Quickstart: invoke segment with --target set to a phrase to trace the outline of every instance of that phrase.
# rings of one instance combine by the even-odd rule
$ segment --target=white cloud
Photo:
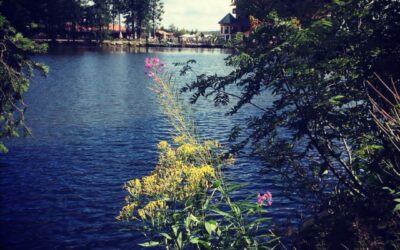
[[[168,27],[171,23],[180,28],[192,29],[196,29],[200,31],[207,31],[218,30],[219,28],[218,22],[228,13],[232,11],[232,6],[230,6],[231,0],[164,0],[165,12],[162,23],[163,27]]]

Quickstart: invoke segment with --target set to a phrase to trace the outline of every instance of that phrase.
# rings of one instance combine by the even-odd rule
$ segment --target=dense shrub
[[[376,121],[370,101],[371,97],[384,111],[393,110],[383,98],[393,99],[388,91],[380,82],[393,82],[393,91],[398,91],[400,75],[399,67],[400,53],[400,6],[398,1],[349,0],[345,1],[319,1],[323,7],[304,12],[300,15],[298,11],[284,8],[287,1],[238,1],[238,4],[250,6],[249,13],[255,13],[257,17],[252,17],[252,33],[250,37],[233,45],[234,54],[227,59],[227,64],[235,69],[226,76],[198,75],[197,80],[185,87],[184,91],[194,91],[192,103],[202,96],[214,96],[215,105],[235,104],[228,114],[233,115],[247,105],[251,105],[259,110],[259,114],[249,118],[247,126],[240,124],[232,130],[232,138],[239,138],[235,152],[250,143],[253,147],[253,152],[267,161],[269,170],[279,171],[290,195],[306,205],[314,204],[309,210],[316,216],[304,223],[299,241],[306,239],[305,248],[320,247],[345,247],[352,248],[367,245],[398,246],[398,212],[393,212],[395,205],[393,194],[398,192],[400,184],[398,158],[390,139]],[[270,103],[255,98],[265,92],[273,95]],[[273,2],[278,12],[268,12],[265,4]],[[230,92],[231,84],[240,89],[239,94]],[[398,127],[391,130],[398,137]],[[380,75],[382,81],[377,81],[376,72]],[[303,195],[307,199],[297,199]]]

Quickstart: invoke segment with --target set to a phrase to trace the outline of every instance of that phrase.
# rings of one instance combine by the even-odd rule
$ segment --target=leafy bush
[[[288,2],[311,4],[311,1],[279,1],[259,0],[245,1],[237,0],[238,6],[248,6],[249,14],[255,13],[252,23],[251,37],[233,45],[235,53],[227,58],[227,64],[234,68],[227,76],[199,75],[193,83],[185,87],[183,91],[193,91],[192,103],[204,96],[213,96],[216,105],[234,104],[228,114],[233,115],[250,105],[260,111],[249,119],[246,125],[240,124],[232,130],[232,138],[237,140],[237,146],[232,150],[239,151],[248,144],[253,145],[253,152],[268,162],[268,170],[279,171],[290,197],[304,203],[314,214],[300,233],[300,238],[308,236],[316,241],[304,247],[313,249],[323,240],[322,248],[355,247],[376,243],[380,246],[392,246],[398,244],[398,214],[393,214],[393,197],[387,190],[397,190],[400,184],[398,158],[398,151],[394,151],[389,139],[378,127],[371,112],[370,96],[388,112],[388,106],[366,81],[370,81],[386,97],[388,90],[375,82],[375,72],[380,72],[384,81],[394,79],[393,86],[398,90],[400,76],[398,68],[400,64],[400,12],[398,1],[349,0],[319,1],[324,6],[298,16],[299,9],[292,10]],[[266,92],[273,97],[266,102],[258,97]],[[267,13],[269,4],[276,5],[278,12],[272,11]],[[385,221],[383,227],[378,221]],[[236,88],[236,92],[229,91]]]

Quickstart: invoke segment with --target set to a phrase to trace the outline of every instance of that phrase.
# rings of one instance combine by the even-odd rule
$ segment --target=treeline
[[[176,36],[180,36],[186,34],[197,34],[198,32],[197,28],[195,31],[194,29],[190,30],[184,28],[180,28],[172,24],[167,28],[165,28],[165,30],[172,33]]]
[[[5,0],[0,3],[0,11],[18,31],[29,37],[46,36],[44,37],[54,39],[67,36],[74,38],[83,35],[82,31],[86,31],[87,38],[93,38],[101,40],[107,37],[113,29],[119,33],[121,25],[125,24],[128,30],[127,31],[131,36],[141,37],[149,33],[154,35],[157,25],[161,22],[164,11],[163,0],[38,0],[34,1],[30,0]],[[111,29],[108,24],[112,24]]]

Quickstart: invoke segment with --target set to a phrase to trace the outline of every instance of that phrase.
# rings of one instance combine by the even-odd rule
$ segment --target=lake
[[[229,70],[223,62],[227,54],[221,50],[163,50],[108,51],[92,49],[53,50],[35,58],[51,67],[47,78],[35,77],[25,98],[27,104],[26,121],[33,133],[32,137],[11,140],[7,142],[10,152],[0,157],[0,249],[138,249],[137,243],[144,241],[141,235],[132,230],[133,226],[117,222],[115,218],[124,203],[125,192],[122,187],[125,181],[146,175],[153,169],[157,159],[156,145],[161,140],[169,139],[170,126],[161,112],[154,95],[148,88],[150,82],[144,74],[143,60],[147,57],[157,56],[168,65],[193,59],[197,60],[196,71],[212,73],[226,74]],[[295,204],[283,197],[278,178],[272,174],[260,175],[263,163],[253,157],[243,155],[238,158],[237,164],[226,171],[227,178],[243,183],[251,183],[239,193],[237,198],[254,194],[255,200],[257,194],[268,190],[273,193],[274,202],[269,211],[275,222],[295,224],[298,219]],[[226,144],[230,128],[239,123],[244,123],[247,116],[256,110],[248,109],[233,117],[225,117],[226,108],[215,108],[211,101],[202,100],[191,108],[202,137],[215,138]],[[266,96],[261,102],[270,100]],[[185,83],[178,79],[180,85]]]

